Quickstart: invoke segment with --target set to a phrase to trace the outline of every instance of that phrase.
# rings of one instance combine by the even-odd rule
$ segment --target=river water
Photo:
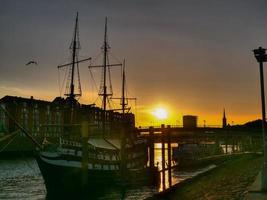
[[[0,160],[0,199],[7,200],[41,200],[46,199],[46,191],[43,178],[40,172],[37,164],[34,158],[25,157],[9,160]],[[141,200],[151,196],[156,193],[162,190],[162,184],[158,187],[143,187],[131,189],[127,189],[121,190],[110,188],[110,190],[104,192],[100,191],[99,194],[94,194],[88,199],[105,199],[116,200],[120,199],[129,200]],[[207,168],[201,169],[197,171],[191,172],[181,172],[173,171],[172,176],[172,183],[174,184],[182,181],[204,171],[208,170],[210,166]],[[159,166],[161,159],[161,154],[159,149],[155,149],[155,162],[159,162]],[[166,178],[166,188],[168,188],[168,181]]]

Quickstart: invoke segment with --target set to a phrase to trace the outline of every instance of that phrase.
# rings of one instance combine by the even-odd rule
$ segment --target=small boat
[[[192,163],[197,161],[202,158],[215,155],[222,154],[223,152],[222,148],[219,147],[215,144],[204,144],[192,143],[189,143],[185,144],[179,144],[179,146],[174,148],[173,149],[172,159],[181,165],[183,164],[184,165],[188,163],[192,164]]]

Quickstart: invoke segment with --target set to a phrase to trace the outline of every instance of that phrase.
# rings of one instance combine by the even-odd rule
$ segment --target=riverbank
[[[165,193],[158,194],[148,199],[151,200],[168,199],[193,200],[222,200],[239,200],[244,199],[247,192],[247,188],[252,184],[261,168],[263,160],[262,155],[250,154],[245,154],[245,155],[229,160],[217,168],[209,172],[204,175],[197,177],[185,184],[181,184],[180,186]]]

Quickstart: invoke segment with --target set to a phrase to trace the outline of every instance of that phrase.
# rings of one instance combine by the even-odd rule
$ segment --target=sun
[[[162,108],[156,108],[153,113],[154,116],[159,119],[166,119],[168,115],[168,111],[167,113],[166,109]]]

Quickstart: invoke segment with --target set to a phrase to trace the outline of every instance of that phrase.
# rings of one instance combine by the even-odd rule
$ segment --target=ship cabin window
[[[127,166],[127,168],[131,168],[131,163],[128,163]]]
[[[104,159],[107,160],[109,160],[110,157],[108,153],[105,153],[104,155]]]
[[[101,165],[99,164],[95,164],[95,168],[97,169],[101,169]]]
[[[89,169],[93,169],[93,165],[90,163],[89,162],[88,167]]]
[[[88,157],[90,158],[94,158],[94,154],[92,153],[88,153]]]
[[[94,115],[94,119],[97,120],[98,114],[97,116],[97,112],[95,112]]]
[[[106,170],[108,170],[108,168],[109,170],[108,165],[103,165],[103,169]]]
[[[97,154],[97,159],[101,159],[101,155],[99,154]]]

